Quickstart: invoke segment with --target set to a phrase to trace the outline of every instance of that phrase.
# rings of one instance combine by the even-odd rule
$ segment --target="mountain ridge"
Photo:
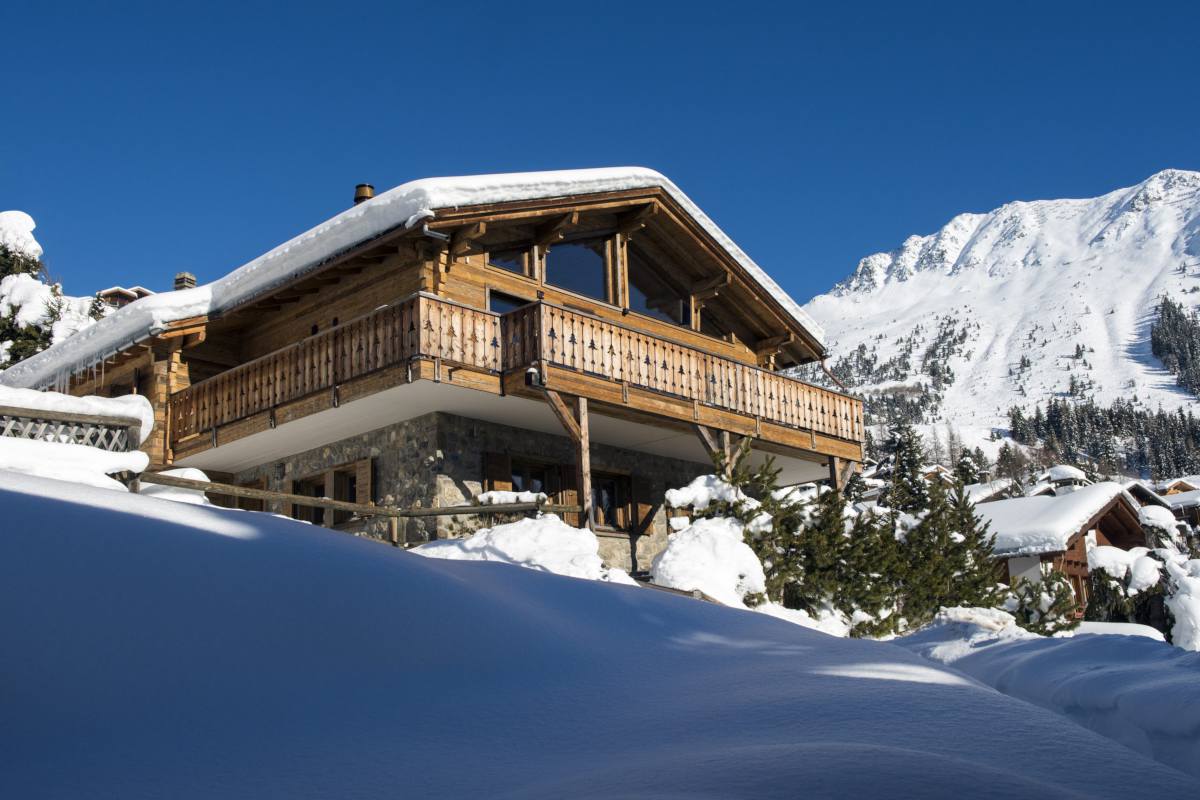
[[[898,414],[921,424],[951,424],[961,429],[965,440],[980,441],[1007,427],[1007,411],[1013,405],[1028,407],[1055,397],[1089,398],[1105,405],[1122,398],[1152,410],[1186,408],[1197,403],[1150,352],[1150,329],[1159,297],[1168,296],[1194,309],[1191,294],[1200,293],[1200,172],[1168,168],[1139,183],[1089,199],[1013,201],[987,213],[960,213],[934,234],[908,237],[897,249],[864,257],[850,276],[804,306],[826,328],[833,374],[849,388],[866,396],[869,413],[879,422]]]

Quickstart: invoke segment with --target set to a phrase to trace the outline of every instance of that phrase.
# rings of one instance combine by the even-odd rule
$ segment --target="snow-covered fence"
[[[140,418],[82,414],[63,411],[0,405],[0,436],[31,440],[82,445],[112,452],[129,452],[137,449],[141,441],[140,432],[143,423]]]

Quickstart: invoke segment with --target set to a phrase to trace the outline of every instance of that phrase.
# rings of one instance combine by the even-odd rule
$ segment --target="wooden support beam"
[[[795,342],[795,334],[790,332],[785,334],[760,340],[755,344],[755,352],[760,357],[772,354],[778,352],[781,348]]]
[[[690,293],[692,297],[699,301],[707,300],[717,296],[723,288],[729,285],[730,281],[730,277],[729,273],[722,273],[722,274],[706,280],[698,282],[691,287]]]
[[[581,527],[594,528],[594,512],[592,500],[592,492],[590,454],[590,443],[588,402],[585,397],[579,396],[576,400],[576,404],[580,434],[578,445],[577,470],[577,484],[579,488],[579,504],[581,508]]]
[[[488,225],[484,222],[478,222],[458,229],[452,234],[450,247],[451,255],[456,257],[464,254],[473,248],[473,243],[486,234]]]
[[[579,212],[574,211],[559,216],[552,221],[538,228],[534,238],[534,244],[540,248],[548,246],[563,239],[565,235],[566,229],[577,224],[579,220]]]
[[[829,481],[830,485],[834,490],[839,492],[843,491],[851,476],[856,469],[856,462],[847,459],[843,459],[835,456],[831,456],[828,463],[829,471]]]
[[[577,443],[581,440],[581,429],[573,414],[559,393],[553,390],[546,390],[545,395],[548,403],[554,413],[573,440]]]
[[[711,429],[704,425],[694,424],[694,428],[701,441],[702,445],[714,460],[717,453],[721,452],[722,448],[718,435],[714,433]]]
[[[621,215],[617,219],[616,232],[628,236],[645,227],[650,218],[658,212],[659,206],[655,201],[639,207]]]
[[[576,445],[576,484],[581,510],[581,527],[592,528],[594,524],[592,504],[588,400],[580,395],[575,398],[575,409],[574,414],[559,393],[553,390],[543,390],[550,407]]]

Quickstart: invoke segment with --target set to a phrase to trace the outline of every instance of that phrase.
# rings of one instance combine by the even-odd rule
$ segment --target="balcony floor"
[[[489,422],[554,434],[566,435],[545,401],[512,396],[501,396],[462,386],[423,380],[398,385],[325,410],[177,459],[174,464],[231,473],[437,411]],[[706,464],[710,461],[694,432],[669,426],[650,425],[606,415],[602,407],[594,407],[591,419],[592,442]],[[775,454],[776,464],[782,470],[781,481],[789,484],[828,477],[827,467],[814,460]],[[757,449],[751,453],[755,464],[767,456]]]

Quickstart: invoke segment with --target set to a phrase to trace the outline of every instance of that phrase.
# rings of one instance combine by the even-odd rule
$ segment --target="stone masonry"
[[[448,507],[468,502],[483,490],[485,453],[508,453],[513,459],[528,458],[565,464],[574,463],[574,448],[569,438],[435,412],[254,467],[237,474],[234,482],[247,483],[261,479],[269,490],[287,491],[294,482],[370,457],[373,462],[372,498],[375,503],[406,508]],[[631,474],[646,484],[646,496],[654,498],[653,522],[644,535],[634,537],[621,533],[598,533],[601,555],[609,565],[628,570],[645,570],[665,545],[668,533],[667,514],[661,500],[668,488],[685,485],[698,475],[710,472],[712,466],[601,445],[592,445],[592,471]],[[499,514],[400,519],[401,540],[411,543],[462,536],[505,519]],[[387,537],[387,521],[377,519],[352,523],[344,527],[366,536]],[[273,508],[277,513],[287,513],[287,509]]]

